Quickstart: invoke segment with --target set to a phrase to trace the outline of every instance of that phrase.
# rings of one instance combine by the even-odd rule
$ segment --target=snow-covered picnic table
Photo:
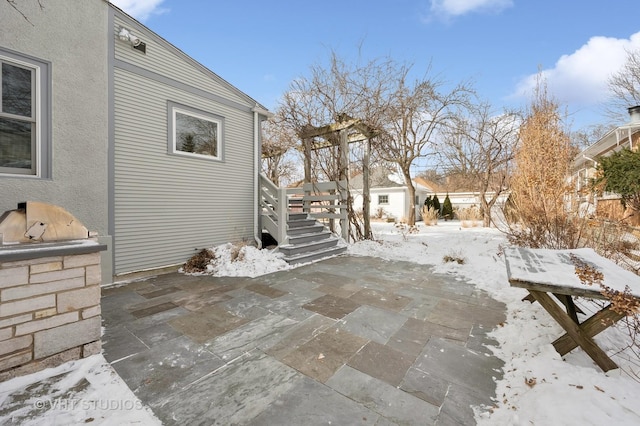
[[[613,292],[626,293],[632,299],[640,300],[640,276],[626,270],[588,248],[568,250],[534,249],[516,247],[505,249],[505,258],[509,282],[512,286],[526,289],[534,300],[539,302],[544,308],[562,327],[567,333],[554,341],[553,345],[562,356],[579,346],[605,371],[618,367],[591,338],[624,317],[626,313],[616,312],[609,304],[581,323],[578,318],[573,300],[575,296],[607,300],[603,288]],[[552,299],[551,294],[564,305],[565,311]]]

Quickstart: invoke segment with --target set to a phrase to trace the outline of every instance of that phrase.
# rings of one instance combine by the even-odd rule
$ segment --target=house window
[[[47,176],[48,172],[48,138],[49,96],[48,92],[49,84],[49,64],[23,57],[16,53],[0,50],[0,174]]]
[[[170,103],[169,110],[169,151],[174,154],[217,160],[222,160],[222,149],[223,125],[224,119],[219,116],[199,110]]]
[[[388,204],[389,202],[388,195],[378,195],[378,204],[380,205],[384,204]]]

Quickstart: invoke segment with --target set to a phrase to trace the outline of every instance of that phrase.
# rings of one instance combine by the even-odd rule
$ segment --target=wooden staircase
[[[261,227],[273,237],[278,243],[278,249],[284,256],[284,260],[291,264],[305,263],[340,254],[346,251],[347,247],[345,240],[346,230],[348,226],[343,205],[339,203],[342,195],[339,189],[341,183],[333,182],[317,184],[306,184],[302,191],[297,189],[278,188],[264,176],[260,175],[260,189]],[[320,218],[339,220],[343,233],[343,238],[338,237],[317,220]],[[331,195],[327,195],[325,188],[329,188]],[[312,209],[317,211],[309,213]],[[325,192],[319,193],[318,189]]]
[[[284,254],[284,260],[291,264],[305,263],[340,254],[346,251],[347,245],[327,229],[319,222],[306,213],[289,213],[289,217],[287,222],[288,228],[288,244],[278,246],[279,251]]]

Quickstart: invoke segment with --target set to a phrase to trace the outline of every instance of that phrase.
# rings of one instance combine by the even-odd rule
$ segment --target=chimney
[[[630,116],[630,122],[633,124],[640,124],[640,105],[635,105],[637,106],[630,107],[628,108],[628,112]]]

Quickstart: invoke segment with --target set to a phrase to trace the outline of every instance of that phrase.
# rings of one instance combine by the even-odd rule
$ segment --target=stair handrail
[[[262,220],[262,226],[275,238],[279,245],[285,245],[288,241],[287,229],[288,213],[288,209],[287,188],[282,188],[278,187],[265,175],[260,173],[260,213]]]

